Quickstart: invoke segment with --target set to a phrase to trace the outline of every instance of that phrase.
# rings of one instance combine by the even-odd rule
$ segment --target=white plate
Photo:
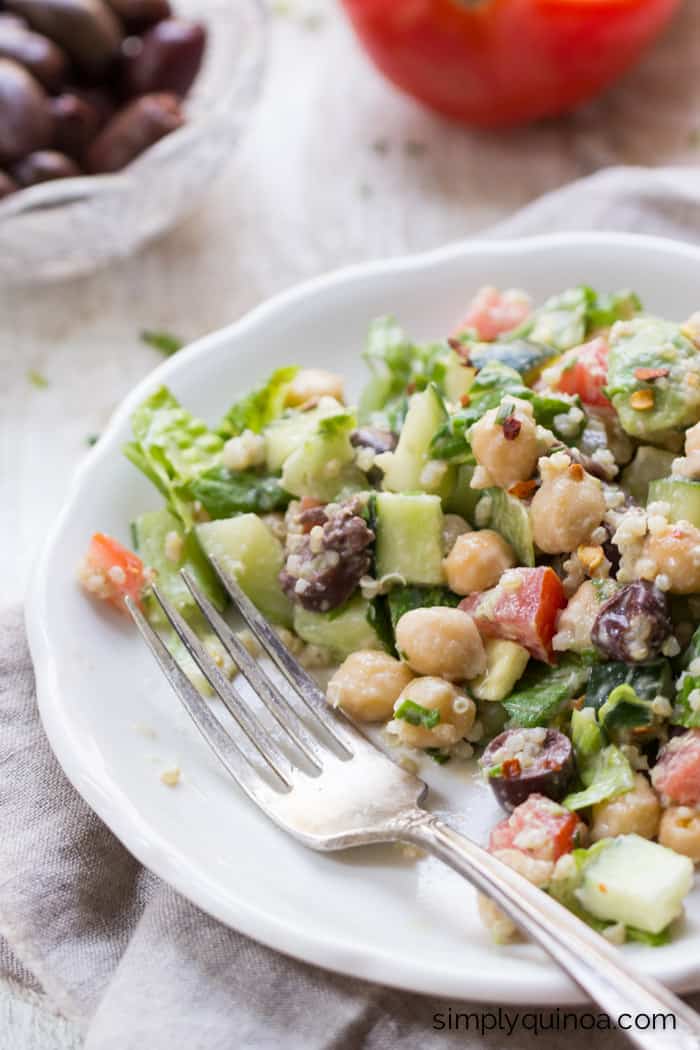
[[[578,235],[505,242],[473,242],[421,256],[360,266],[311,282],[280,296],[231,327],[207,337],[161,365],[127,399],[79,471],[35,573],[26,612],[42,717],[54,750],[75,787],[139,860],[210,914],[272,947],[336,971],[436,995],[529,1004],[576,1001],[578,992],[543,955],[529,945],[493,948],[478,921],[473,890],[433,859],[407,860],[396,847],[357,850],[343,855],[319,855],[303,849],[259,814],[228,780],[184,714],[131,625],[86,599],[74,583],[74,569],[92,532],[98,528],[128,542],[130,518],[161,503],[156,492],[120,454],[133,408],[158,385],[166,382],[191,410],[214,422],[234,399],[275,366],[292,362],[338,369],[347,375],[354,393],[364,379],[359,355],[370,319],[391,311],[416,339],[441,336],[460,319],[470,296],[481,283],[526,287],[537,299],[583,281],[602,289],[635,288],[648,308],[681,320],[699,306],[700,250],[672,242],[621,235]],[[454,764],[441,768],[426,760],[432,807],[448,810],[481,841],[499,815],[487,790]],[[625,948],[641,968],[681,990],[700,989],[700,896],[689,901],[688,918],[672,945],[659,949]],[[183,781],[175,791],[161,784],[159,773],[174,762],[182,769]],[[152,727],[155,739],[134,727]]]

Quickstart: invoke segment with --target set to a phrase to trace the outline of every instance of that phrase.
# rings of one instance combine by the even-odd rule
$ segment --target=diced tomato
[[[562,356],[554,367],[560,372],[555,389],[566,394],[578,395],[583,403],[595,406],[610,407],[611,403],[602,391],[607,382],[609,344],[604,337],[598,337],[587,343],[571,349]]]
[[[95,533],[92,537],[85,557],[79,571],[79,579],[84,589],[91,595],[110,603],[121,612],[127,612],[124,598],[129,597],[140,606],[146,580],[144,566],[139,557],[116,540],[102,533]]]
[[[497,824],[491,831],[488,848],[492,852],[507,849],[516,849],[536,859],[554,861],[577,846],[584,827],[576,815],[559,804],[540,794],[532,794],[514,810],[512,814]]]
[[[551,644],[558,612],[567,604],[561,580],[549,566],[534,568],[517,568],[506,571],[496,586],[484,592],[468,596],[460,604],[460,608],[472,615],[481,635],[514,641],[527,649],[537,659],[552,663],[553,656]]]
[[[673,738],[662,748],[657,762],[652,771],[651,777],[654,788],[673,803],[688,806],[697,806],[700,802],[700,730],[695,729]]]
[[[516,329],[531,313],[531,302],[525,293],[516,290],[502,291],[492,286],[485,286],[478,291],[470,304],[466,315],[457,330],[456,334],[467,329],[474,329],[482,341],[492,341],[500,334]]]

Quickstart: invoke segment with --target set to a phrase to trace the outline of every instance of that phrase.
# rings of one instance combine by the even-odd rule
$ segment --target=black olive
[[[644,580],[638,580],[623,587],[602,605],[594,622],[590,636],[597,650],[610,659],[631,663],[649,661],[660,655],[663,643],[671,635],[673,628],[666,595],[654,583]]]
[[[128,38],[122,46],[123,60],[123,81],[126,94],[132,96],[164,91],[173,93],[182,98],[186,96],[199,71],[202,62],[206,40],[206,33],[202,24],[178,18],[171,18],[159,22],[140,38]]]
[[[65,154],[52,150],[41,150],[29,154],[16,164],[12,170],[12,175],[20,186],[25,187],[57,179],[78,176],[81,172],[75,162]]]
[[[25,18],[36,31],[48,37],[65,50],[80,68],[91,75],[99,75],[105,72],[117,55],[123,32],[120,22],[110,7],[102,0],[7,0],[8,7],[14,12]]]
[[[558,730],[548,729],[541,743],[537,742],[542,731],[537,729],[511,729],[503,732],[493,739],[483,753],[479,763],[486,773],[490,785],[500,805],[510,813],[532,794],[540,794],[559,802],[566,794],[575,776],[575,762],[571,740]],[[523,747],[518,749],[516,745],[518,736],[527,747],[529,765],[525,765]],[[502,758],[505,747],[508,754],[506,758]]]
[[[53,144],[55,148],[71,156],[80,157],[99,130],[101,122],[99,110],[87,100],[74,93],[64,93],[50,100],[50,108],[54,123],[54,133]]]
[[[364,447],[369,448],[379,454],[389,451],[393,451],[396,447],[398,440],[397,436],[391,431],[368,426],[356,429],[350,435],[350,441],[353,447]]]
[[[13,162],[30,152],[48,146],[52,131],[47,96],[38,82],[24,67],[9,59],[0,58],[0,162]]]
[[[86,154],[86,168],[94,174],[120,170],[138,155],[165,136],[180,127],[185,120],[177,98],[172,94],[161,93],[140,97],[116,113],[91,144]]]

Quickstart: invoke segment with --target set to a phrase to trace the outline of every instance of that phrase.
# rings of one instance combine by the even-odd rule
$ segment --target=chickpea
[[[394,704],[404,688],[412,681],[413,676],[407,665],[385,653],[374,650],[359,650],[348,656],[329,681],[326,692],[326,698],[333,707],[341,707],[350,716],[362,722],[388,721],[393,715]]]
[[[658,576],[666,576],[668,580],[668,590],[675,594],[695,594],[700,592],[700,529],[686,522],[678,522],[646,536],[639,565],[644,567],[640,575],[647,579],[654,579]]]
[[[472,618],[466,613],[458,609],[442,607],[414,609],[404,614],[398,622],[396,629],[396,644],[399,651],[411,668],[418,674],[443,677],[451,681],[467,680],[481,674],[486,668],[485,652],[479,632]]]
[[[539,464],[543,483],[535,495],[530,508],[530,515],[534,541],[540,550],[549,554],[567,553],[572,551],[589,539],[592,532],[602,521],[606,511],[606,505],[600,481],[584,471],[579,464],[572,463],[566,453],[556,453],[552,456],[540,459]]]
[[[396,719],[390,724],[400,743],[414,748],[446,748],[458,743],[471,729],[475,719],[476,709],[475,702],[451,683],[437,677],[424,677],[412,680],[402,691],[395,704],[395,710],[399,709],[404,701],[409,700],[427,709],[439,711],[440,721],[431,729],[414,725],[403,719]]]
[[[552,640],[552,646],[555,651],[571,651],[580,653],[593,648],[591,637],[592,628],[600,608],[600,604],[595,586],[590,580],[586,580],[575,592],[564,609],[559,613],[556,625],[556,632]]]
[[[443,516],[442,537],[442,544],[443,552],[446,556],[452,549],[457,539],[463,534],[471,532],[471,527],[465,519],[457,514],[446,514]]]
[[[537,887],[542,888],[549,884],[554,868],[554,861],[535,859],[516,849],[495,850],[493,855],[512,868]],[[477,900],[479,914],[483,923],[490,932],[495,943],[503,944],[520,939],[520,932],[515,924],[492,900],[484,895],[479,894]]]
[[[659,844],[672,849],[678,853],[688,857],[695,862],[700,862],[700,811],[684,806],[673,806],[664,810],[661,820],[658,837]]]
[[[672,475],[685,477],[697,481],[700,477],[700,422],[688,429],[685,435],[685,456],[673,460],[671,471]]]
[[[591,841],[595,842],[607,837],[612,837],[625,834],[635,834],[648,839],[656,837],[659,827],[661,811],[658,797],[646,777],[638,772],[635,777],[635,785],[631,790],[603,802],[597,804],[592,807]]]
[[[478,465],[471,482],[472,488],[485,488],[493,486],[507,488],[515,482],[528,480],[535,472],[539,452],[536,426],[530,403],[513,397],[504,397],[503,402],[514,406],[510,418],[516,422],[511,426],[498,421],[500,408],[490,410],[472,426],[470,433],[470,443]]]
[[[459,536],[448,556],[443,562],[443,566],[449,588],[457,594],[466,595],[488,589],[496,584],[505,570],[516,565],[516,559],[510,545],[495,531],[484,529]]]
[[[344,385],[342,376],[320,369],[311,368],[300,370],[291,382],[286,394],[286,404],[292,406],[301,405],[311,400],[326,396],[332,397],[339,401],[344,403]]]

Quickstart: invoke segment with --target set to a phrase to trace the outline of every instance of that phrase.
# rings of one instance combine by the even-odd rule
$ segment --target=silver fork
[[[612,1019],[670,1013],[676,1018],[662,1031],[634,1027],[625,1034],[641,1050],[700,1050],[700,1016],[656,980],[636,973],[619,951],[560,904],[496,858],[421,807],[428,786],[382,753],[340,712],[330,708],[318,686],[281,643],[277,635],[222,566],[212,559],[219,578],[261,647],[278,671],[274,678],[252,656],[185,569],[181,573],[202,614],[266,709],[268,717],[261,719],[209,655],[190,627],[154,585],[152,590],[174,630],[232,716],[237,727],[228,732],[135,604],[126,599],[133,619],[198,730],[239,786],[277,825],[314,850],[329,851],[374,843],[401,842],[416,845],[438,857],[490,898],[534,941],[538,943]]]

